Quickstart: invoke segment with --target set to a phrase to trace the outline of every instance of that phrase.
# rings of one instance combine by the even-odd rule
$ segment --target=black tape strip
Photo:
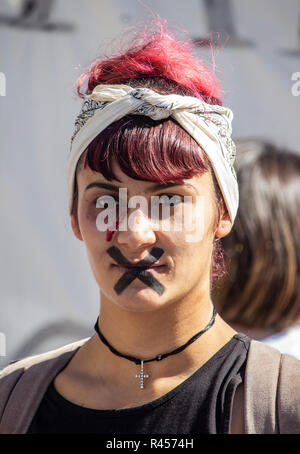
[[[162,295],[165,289],[163,285],[148,271],[141,271],[137,277],[145,284],[149,287],[153,289],[153,290],[160,295]]]
[[[123,255],[119,249],[118,247],[112,246],[107,251],[108,254],[120,265],[129,265],[130,263]]]
[[[153,247],[149,254],[143,259],[136,264],[139,266],[150,266],[156,262],[161,257],[164,252],[164,250],[160,248],[156,247]],[[123,255],[120,250],[120,249],[115,246],[111,246],[107,251],[107,252],[118,264],[126,266],[130,266],[131,264]]]
[[[114,287],[114,291],[115,290],[117,294],[119,294],[128,286],[129,286],[132,281],[136,279],[137,276],[135,275],[130,271],[126,272],[125,272],[121,278],[118,281]]]
[[[159,258],[163,255],[164,251],[163,249],[157,247],[153,247],[149,254],[144,259],[139,262],[138,263],[139,266],[150,266],[154,264],[155,262],[159,260]]]
[[[120,278],[114,287],[114,289],[118,295],[136,278],[140,279],[141,281],[160,295],[164,292],[164,286],[146,269],[155,263],[161,257],[165,250],[157,247],[153,247],[149,254],[135,265],[140,267],[138,268],[132,269],[125,272],[121,278]],[[112,246],[106,251],[119,265],[126,266],[130,266],[131,264],[123,255],[120,250],[116,246]]]

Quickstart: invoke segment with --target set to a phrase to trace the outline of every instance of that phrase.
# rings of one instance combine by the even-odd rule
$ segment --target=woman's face
[[[231,228],[231,222],[225,213],[219,222],[212,175],[208,172],[172,185],[160,185],[151,182],[135,180],[129,177],[115,164],[114,169],[115,175],[121,181],[108,181],[99,173],[87,168],[81,169],[77,177],[78,193],[78,203],[77,216],[71,215],[72,227],[77,238],[84,241],[93,273],[104,297],[120,308],[131,311],[151,311],[195,295],[199,298],[210,286],[211,258],[214,238],[227,235]],[[119,228],[111,233],[107,232],[108,226],[112,231],[117,219]]]

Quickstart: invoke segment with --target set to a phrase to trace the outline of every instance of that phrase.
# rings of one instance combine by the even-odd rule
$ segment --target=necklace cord
[[[213,315],[211,319],[207,325],[202,330],[197,333],[192,337],[183,345],[170,352],[163,354],[158,355],[151,359],[143,360],[144,363],[156,361],[159,361],[167,357],[178,353],[184,350],[188,346],[195,341],[203,334],[209,329],[213,326],[217,313],[215,306],[214,305]],[[133,362],[138,365],[141,364],[142,360],[128,355],[122,354],[111,345],[109,343],[101,332],[99,328],[98,321],[99,323],[99,316],[96,322],[94,328],[100,339],[110,350],[111,352],[120,357],[124,358]]]

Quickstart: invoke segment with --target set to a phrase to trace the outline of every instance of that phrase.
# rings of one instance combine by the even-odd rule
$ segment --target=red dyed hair
[[[112,84],[123,83],[131,85],[130,81],[147,78],[157,78],[172,81],[173,88],[167,86],[167,91],[190,95],[200,98],[211,104],[220,104],[223,95],[219,80],[203,61],[193,55],[193,45],[191,40],[178,41],[168,29],[165,22],[157,22],[153,24],[156,29],[146,28],[131,41],[131,47],[120,54],[106,58],[94,61],[87,72],[83,73],[77,81],[77,92],[82,98],[83,94],[81,90],[83,83],[88,80],[88,88],[84,94],[90,94],[97,84]]]
[[[179,181],[210,170],[211,166],[205,153],[188,133],[181,128],[173,119],[156,121],[144,116],[129,115],[110,125],[92,141],[78,163],[77,173],[83,164],[100,173],[108,180],[117,179],[113,172],[113,160],[117,163],[124,173],[134,179],[156,182]],[[125,84],[135,87],[147,87],[163,94],[174,93],[198,97],[208,103],[221,105],[221,90],[219,82],[214,73],[208,69],[204,62],[193,55],[191,41],[178,41],[163,24],[159,23],[156,31],[151,33],[147,30],[137,37],[133,45],[127,50],[117,55],[94,61],[87,72],[83,73],[79,78],[76,85],[78,95],[90,94],[98,84]],[[214,248],[212,267],[213,282],[222,275],[224,262],[221,245],[217,242]],[[224,204],[220,190],[214,178],[218,206]],[[75,177],[73,213],[77,203],[77,186]],[[82,86],[87,81],[87,89],[82,93]]]

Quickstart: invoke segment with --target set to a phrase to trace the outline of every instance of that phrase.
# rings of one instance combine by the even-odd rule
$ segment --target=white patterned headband
[[[195,97],[178,95],[178,94],[163,95],[146,88],[135,88],[125,85],[97,85],[90,95],[86,95],[82,108],[75,122],[75,129],[71,142],[71,149],[68,166],[67,179],[69,198],[69,208],[71,213],[74,193],[74,182],[76,166],[81,156],[93,139],[102,131],[114,122],[129,114],[145,115],[155,120],[165,119],[169,117],[174,118],[204,150],[210,161],[223,196],[232,221],[233,222],[237,213],[239,197],[236,175],[233,165],[235,158],[235,145],[231,138],[232,129],[231,125],[233,114],[231,110],[222,106],[208,104]]]

